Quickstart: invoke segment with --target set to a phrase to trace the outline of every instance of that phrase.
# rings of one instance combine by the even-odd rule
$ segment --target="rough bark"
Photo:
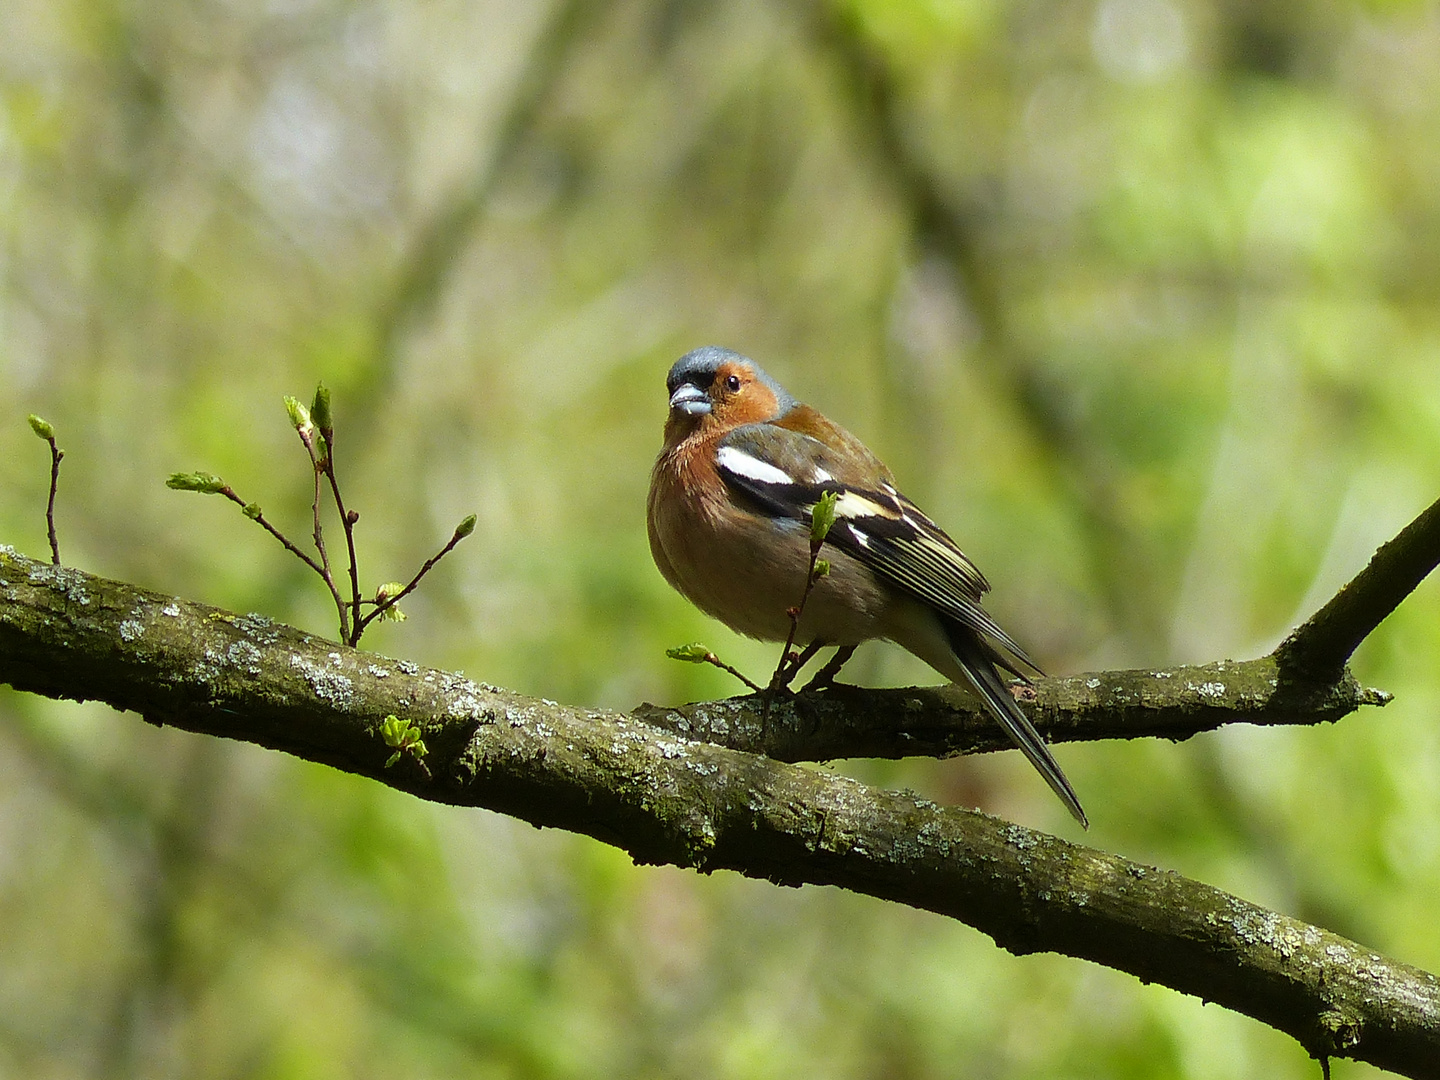
[[[1349,1056],[1416,1078],[1440,1077],[1440,981],[1330,933],[1193,881],[957,807],[947,807],[701,740],[675,729],[692,717],[744,717],[743,705],[621,714],[526,698],[464,677],[349,649],[255,615],[239,615],[28,559],[0,547],[0,681],[48,696],[102,700],[157,723],[255,743],[363,775],[429,800],[490,808],[541,825],[571,829],[625,849],[638,861],[734,871],[786,884],[829,884],[949,915],[976,927],[1013,952],[1054,951],[1095,961],[1227,1006],[1290,1033],[1316,1057]],[[1041,714],[1054,736],[1181,735],[1239,714],[1281,723],[1332,718],[1366,699],[1350,679],[1332,683],[1314,700],[1287,695],[1285,674],[1254,663],[1181,672],[1083,676],[1041,685]],[[861,709],[945,753],[986,740],[950,732],[975,727],[945,692],[848,690],[819,711]],[[425,767],[408,755],[387,770],[391,750],[378,731],[390,713],[424,726]],[[859,736],[825,736],[815,753],[802,754],[797,733],[793,756],[827,756],[836,745],[859,746]]]

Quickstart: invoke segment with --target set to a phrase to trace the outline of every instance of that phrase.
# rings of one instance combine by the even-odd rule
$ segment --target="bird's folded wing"
[[[836,449],[814,436],[772,424],[748,424],[729,433],[716,447],[716,469],[729,488],[765,514],[808,522],[816,502],[824,492],[836,493],[836,520],[826,540],[861,561],[875,572],[974,631],[991,638],[1032,668],[1036,665],[979,604],[989,582],[943,530],[895,489],[888,472],[868,451],[857,455],[849,445]],[[835,429],[842,438],[855,442],[844,430]]]

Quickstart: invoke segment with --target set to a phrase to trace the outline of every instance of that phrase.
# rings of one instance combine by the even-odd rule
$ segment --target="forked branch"
[[[1436,502],[1391,540],[1379,548],[1367,566],[1334,597],[1283,642],[1274,654],[1283,671],[1324,679],[1338,677],[1357,647],[1440,563],[1440,501]]]

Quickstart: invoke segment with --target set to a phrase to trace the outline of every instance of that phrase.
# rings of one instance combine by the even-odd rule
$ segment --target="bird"
[[[668,408],[663,445],[653,468],[647,502],[647,533],[654,562],[666,581],[693,604],[742,635],[764,640],[808,642],[805,659],[827,645],[840,650],[821,674],[828,683],[860,642],[884,638],[908,650],[948,679],[969,687],[1083,828],[1089,823],[1072,785],[1001,677],[1002,669],[1028,683],[1024,669],[1044,674],[1018,643],[980,605],[990,583],[952,539],[899,490],[892,472],[860,440],[814,408],[797,400],[751,358],[719,346],[704,346],[677,359],[667,375]],[[827,492],[834,497],[834,520],[822,544],[830,573],[816,578],[794,626],[794,605],[811,573],[811,511]]]

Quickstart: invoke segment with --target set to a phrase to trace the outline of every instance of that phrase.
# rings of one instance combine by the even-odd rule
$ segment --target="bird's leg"
[[[835,679],[841,669],[852,657],[858,646],[841,646],[832,657],[801,690],[801,694],[816,690],[825,689],[835,685]]]

